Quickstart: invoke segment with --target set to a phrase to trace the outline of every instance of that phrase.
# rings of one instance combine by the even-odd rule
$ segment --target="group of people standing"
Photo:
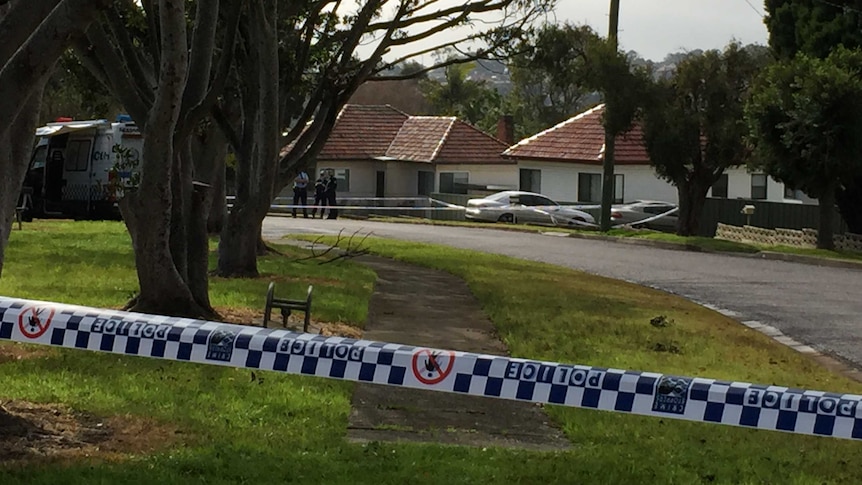
[[[314,202],[312,210],[311,217],[315,218],[319,207],[320,211],[320,218],[323,220],[327,205],[329,208],[327,219],[337,219],[336,198],[337,181],[333,169],[322,169],[320,174],[314,185]],[[295,219],[297,216],[297,206],[302,206],[303,216],[308,219],[308,187],[310,183],[310,179],[308,175],[305,171],[300,171],[294,181],[294,192],[292,214]]]

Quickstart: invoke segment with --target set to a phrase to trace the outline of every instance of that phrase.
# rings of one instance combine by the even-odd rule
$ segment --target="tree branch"
[[[39,25],[60,2],[60,0],[46,0],[39,2],[29,2],[21,1],[14,3],[0,20],[0,67],[7,62],[24,43]]]
[[[9,120],[17,118],[20,111],[26,104],[21,102],[20,96],[25,99],[50,75],[56,61],[68,46],[74,34],[78,33],[93,21],[100,10],[106,7],[108,0],[63,0],[48,16],[0,70],[0,87],[9,94],[0,96],[0,118]],[[18,96],[11,95],[16,92]]]
[[[105,73],[114,93],[125,108],[142,128],[146,127],[148,113],[153,101],[152,93],[145,95],[139,91],[139,85],[135,83],[128,72],[124,67],[123,60],[111,46],[110,40],[100,24],[96,23],[89,28],[86,34],[89,44],[86,52],[94,56]],[[93,72],[97,77],[100,73]],[[79,46],[79,51],[84,46]]]
[[[136,80],[139,85],[138,90],[147,100],[147,96],[151,101],[153,90],[156,84],[154,72],[151,65],[147,65],[145,70],[140,54],[140,50],[134,45],[128,32],[128,28],[123,20],[126,20],[118,9],[118,5],[115,3],[113,9],[115,15],[106,15],[107,23],[114,37],[117,41],[118,49],[130,71],[132,81]],[[125,0],[125,5],[127,14],[130,8],[134,8],[133,0]]]

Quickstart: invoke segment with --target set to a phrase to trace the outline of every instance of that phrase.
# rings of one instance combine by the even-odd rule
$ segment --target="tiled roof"
[[[521,141],[504,152],[503,157],[515,159],[529,159],[598,164],[602,163],[604,151],[604,129],[601,123],[605,105],[601,104],[542,132]],[[615,163],[632,165],[649,164],[649,158],[645,148],[641,126],[636,125],[626,133],[617,136],[615,146]]]
[[[447,164],[512,164],[516,161],[503,158],[502,153],[508,147],[506,143],[481,131],[469,124],[452,117],[428,116],[410,116],[389,106],[347,104],[338,116],[332,133],[318,156],[319,160],[372,160],[384,158],[406,161]]]
[[[516,161],[502,158],[502,153],[509,146],[504,142],[487,134],[472,125],[459,120],[455,120],[445,140],[434,161],[439,164],[466,164],[470,163],[481,164],[510,164]]]
[[[327,141],[317,158],[333,160],[343,159],[360,160],[370,160],[382,155],[386,152],[409,115],[398,110],[388,105],[355,105],[349,104],[344,106]]]
[[[385,154],[385,156],[405,161],[414,161],[429,162],[433,160],[440,150],[455,120],[455,117],[412,116],[404,122]]]

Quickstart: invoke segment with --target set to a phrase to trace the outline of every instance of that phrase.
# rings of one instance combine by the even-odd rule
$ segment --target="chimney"
[[[496,137],[500,140],[505,142],[505,143],[510,146],[515,144],[514,135],[514,121],[512,115],[502,115],[498,121]]]

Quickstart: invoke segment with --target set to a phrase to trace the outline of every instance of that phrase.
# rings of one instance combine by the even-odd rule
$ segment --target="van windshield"
[[[47,146],[43,145],[37,147],[34,153],[31,165],[31,169],[35,169],[44,168],[46,161],[46,156]]]

